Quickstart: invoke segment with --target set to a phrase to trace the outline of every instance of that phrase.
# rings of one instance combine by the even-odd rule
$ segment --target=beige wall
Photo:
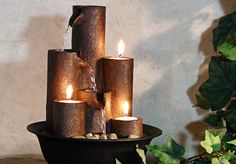
[[[208,55],[213,55],[211,43],[211,25],[213,20],[236,9],[236,2],[232,0],[94,0],[94,4],[88,0],[75,1],[71,0],[59,0],[55,1],[49,0],[1,0],[0,13],[0,90],[0,155],[40,153],[39,145],[35,136],[26,131],[26,127],[29,123],[45,119],[47,50],[53,48],[60,48],[65,28],[72,9],[72,5],[79,4],[88,4],[107,5],[106,55],[117,55],[116,47],[119,39],[123,38],[126,44],[126,54],[135,58],[134,101],[134,114],[143,117],[145,123],[160,127],[163,131],[163,135],[159,138],[155,139],[153,143],[163,143],[169,134],[182,144],[187,145],[187,157],[195,152],[195,145],[198,141],[191,142],[198,136],[197,130],[201,126],[196,122],[203,118],[203,112],[192,108],[194,101],[194,95],[199,85],[204,79],[207,67],[204,63]],[[66,40],[66,47],[70,47],[70,34]]]

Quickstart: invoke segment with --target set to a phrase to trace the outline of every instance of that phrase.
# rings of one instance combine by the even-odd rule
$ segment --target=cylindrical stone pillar
[[[79,57],[89,64],[92,70],[90,74],[93,74],[96,80],[96,86],[99,91],[101,88],[101,75],[100,70],[101,72],[100,58],[104,57],[105,51],[105,26],[106,12],[106,8],[103,6],[73,6],[73,14],[71,18],[73,18],[73,23],[71,23],[72,27],[72,49],[78,52]],[[86,84],[82,84],[83,86],[87,86]]]
[[[110,92],[112,93],[111,100],[111,110],[112,118],[120,117],[124,116],[124,102],[128,102],[129,109],[127,115],[128,116],[132,116],[132,106],[133,86],[133,58],[127,57],[113,58],[115,57],[105,57],[102,59],[103,63],[103,86],[104,92]]]
[[[106,131],[106,114],[105,107],[107,103],[106,100],[107,99],[105,95],[109,94],[108,93],[104,94],[101,94],[96,92],[92,90],[81,90],[77,92],[78,99],[87,103],[88,105],[86,113],[86,133],[105,133]]]
[[[56,136],[67,137],[80,136],[85,134],[85,128],[86,124],[85,119],[86,107],[86,103],[81,101],[71,100],[63,100],[59,101],[55,100],[54,102],[53,109],[53,134],[58,135]]]
[[[53,115],[53,101],[56,100],[61,100],[66,99],[66,89],[70,84],[73,86],[74,90],[79,90],[80,86],[80,73],[79,75],[80,69],[80,61],[77,55],[77,53],[70,50],[62,50],[64,51],[52,49],[54,50],[48,50],[48,63],[47,84],[47,93],[46,114],[46,120],[48,127],[49,131],[50,130],[52,129]],[[76,99],[76,97],[72,95],[72,99]]]

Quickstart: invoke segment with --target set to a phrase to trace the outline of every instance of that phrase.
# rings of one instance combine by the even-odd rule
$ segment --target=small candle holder
[[[72,100],[71,99],[72,93],[73,95],[73,89],[71,84],[67,88],[66,92],[67,98],[66,100],[54,100],[53,107],[53,133],[58,136],[67,137],[77,136],[86,134],[85,133],[85,110],[87,109],[87,105],[84,101]]]
[[[78,97],[78,99],[87,103],[86,120],[86,133],[110,133],[110,119],[112,118],[111,113],[111,92],[104,93],[100,93],[92,89],[83,89],[85,90],[80,90],[75,92],[76,97]]]
[[[86,103],[81,101],[71,100],[63,100],[59,101],[55,100],[53,106],[53,131],[54,135],[60,136],[63,137],[69,137],[83,135],[85,134],[85,117]]]
[[[143,136],[143,122],[142,118],[136,117],[117,117],[119,118],[112,119],[111,122],[111,130],[112,132],[117,134],[119,136],[117,137],[125,138],[129,137],[131,135],[136,136],[136,138],[144,137]],[[130,118],[132,119],[129,119]]]

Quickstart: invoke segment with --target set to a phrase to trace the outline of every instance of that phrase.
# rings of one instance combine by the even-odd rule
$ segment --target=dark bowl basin
[[[44,121],[42,122],[36,122],[31,124],[27,126],[27,130],[35,134],[38,138],[42,152],[45,158],[48,163],[63,164],[61,163],[71,164],[75,163],[80,164],[111,164],[115,163],[116,157],[121,163],[130,164],[136,164],[141,163],[140,159],[135,149],[137,144],[140,148],[145,150],[145,145],[150,143],[152,139],[156,137],[161,135],[162,131],[155,127],[148,125],[144,125],[144,137],[136,139],[129,139],[107,140],[83,139],[66,138],[58,137],[46,132],[46,122]]]

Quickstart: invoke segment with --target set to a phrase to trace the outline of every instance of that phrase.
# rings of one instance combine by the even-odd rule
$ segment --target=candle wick
[[[123,54],[121,54],[118,56],[119,58],[123,56]]]

